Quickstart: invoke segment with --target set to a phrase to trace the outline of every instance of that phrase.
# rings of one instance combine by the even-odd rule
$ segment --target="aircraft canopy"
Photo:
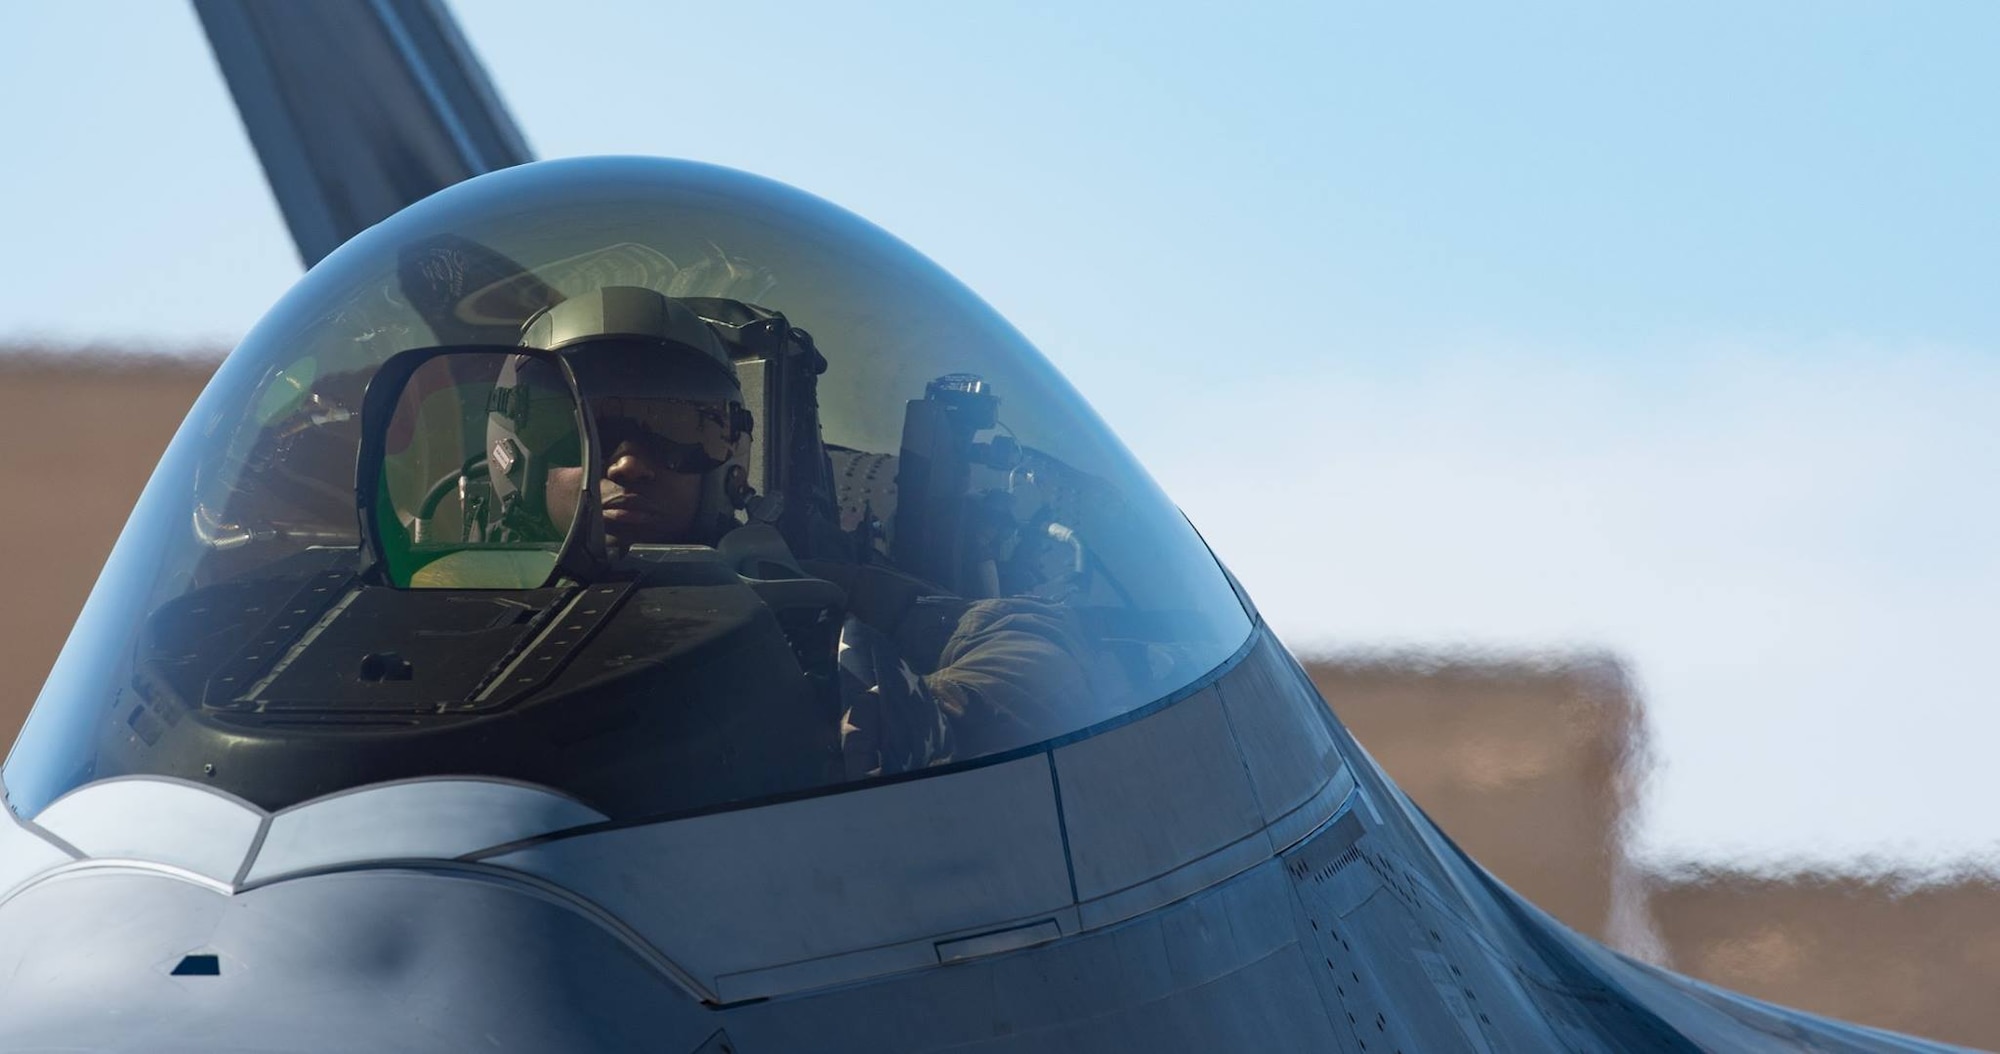
[[[678,814],[980,763],[1085,732],[1187,691],[1244,647],[1252,622],[1230,582],[1187,522],[1056,370],[988,306],[911,248],[845,211],[773,182],[693,163],[613,158],[537,163],[480,177],[433,195],[354,238],[312,269],[229,356],[164,455],[4,770],[11,806],[27,817],[82,783],[129,774],[181,777],[275,809],[359,785],[437,775],[514,779],[569,793],[616,820]]]

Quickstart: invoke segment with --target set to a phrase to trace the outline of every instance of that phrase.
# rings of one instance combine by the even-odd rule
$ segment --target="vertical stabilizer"
[[[441,0],[369,0],[342,4],[260,3],[250,0],[193,0],[201,22],[301,255],[308,268],[353,235],[413,202],[471,176],[532,160],[531,151]]]

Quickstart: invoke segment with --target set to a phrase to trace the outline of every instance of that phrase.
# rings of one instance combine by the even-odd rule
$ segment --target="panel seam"
[[[1268,828],[1273,821],[1259,789],[1256,777],[1252,771],[1232,714],[1226,682],[1241,668],[1242,663],[1253,661],[1257,645],[1253,645],[1251,651],[1244,655],[1242,662],[1210,685],[1217,697],[1218,708],[1222,715],[1238,765],[1243,773],[1261,825]],[[1261,632],[1252,636],[1261,638]]]
[[[1054,749],[1046,752],[1055,804],[1067,875],[1073,905],[1081,903],[1078,893],[1078,888],[1063,802]]]

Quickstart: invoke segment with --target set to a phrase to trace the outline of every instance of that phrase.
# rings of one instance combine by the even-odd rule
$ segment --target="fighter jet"
[[[685,161],[611,157],[535,162],[442,6],[419,0],[333,6],[198,0],[198,10],[310,270],[230,354],[161,459],[6,764],[0,826],[0,1050],[864,1051],[1886,1051],[1940,1048],[1760,1003],[1627,959],[1571,932],[1496,882],[1405,798],[1346,730],[1202,539],[1059,373],[1004,319],[914,249],[829,202],[758,177]]]

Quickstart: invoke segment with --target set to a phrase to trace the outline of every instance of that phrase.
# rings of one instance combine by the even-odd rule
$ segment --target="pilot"
[[[713,544],[739,524],[734,512],[747,493],[741,481],[753,419],[745,406],[734,363],[709,325],[683,303],[642,287],[610,287],[569,299],[534,316],[523,330],[523,345],[565,353],[587,398],[603,452],[604,476],[596,482],[608,546],[620,549],[636,544]],[[562,524],[574,516],[574,497],[582,492],[581,467],[551,470],[548,487],[551,519]]]
[[[564,352],[582,389],[603,453],[603,476],[596,481],[607,545],[614,550],[648,544],[717,544],[745,526],[736,514],[751,496],[744,471],[754,425],[728,352],[712,329],[686,304],[643,287],[608,287],[545,309],[524,327],[523,345]],[[1036,742],[1058,726],[1056,706],[1089,698],[1092,688],[1070,613],[1035,599],[1014,597],[977,601],[959,618],[929,674],[917,675],[892,636],[893,627],[873,625],[849,611],[839,631],[837,652],[842,760],[849,779],[910,770]],[[570,522],[584,482],[581,468],[556,468],[548,476],[549,511],[556,523]],[[826,578],[847,578],[854,569],[828,568]],[[759,529],[768,544],[782,544],[768,527]]]

